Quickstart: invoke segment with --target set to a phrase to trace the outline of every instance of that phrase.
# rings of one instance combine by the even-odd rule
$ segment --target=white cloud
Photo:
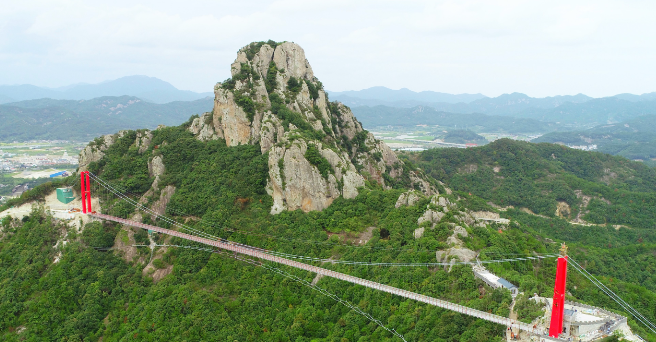
[[[15,1],[0,8],[0,84],[24,83],[51,86],[80,82],[94,82],[134,74],[146,74],[164,79],[183,89],[210,91],[214,83],[229,76],[229,66],[239,48],[252,41],[271,39],[295,41],[304,48],[317,76],[332,90],[359,89],[376,85],[457,93],[466,92],[490,95],[518,91],[537,96],[579,93],[600,96],[624,92],[640,93],[654,91],[656,45],[652,42],[656,29],[652,22],[656,12],[656,4],[645,1],[469,1],[309,1],[293,0],[237,2],[231,1],[92,1],[72,0],[50,1]]]

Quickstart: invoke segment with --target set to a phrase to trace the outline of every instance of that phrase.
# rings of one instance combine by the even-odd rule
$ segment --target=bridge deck
[[[90,215],[97,218],[116,222],[121,224],[143,229],[150,230],[169,235],[174,236],[230,251],[278,263],[356,284],[377,290],[393,294],[474,317],[525,331],[540,336],[541,339],[552,341],[562,341],[542,334],[542,331],[535,329],[531,325],[504,317],[485,312],[416,293],[345,274],[271,255],[255,248],[242,245],[232,244],[228,242],[217,241],[158,227],[102,214],[92,213]]]

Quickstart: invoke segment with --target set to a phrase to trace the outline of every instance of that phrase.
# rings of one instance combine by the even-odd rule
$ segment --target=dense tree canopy
[[[593,226],[574,226],[565,219],[553,217],[550,201],[562,200],[577,204],[573,188],[614,202],[620,198],[649,200],[655,188],[651,172],[627,162],[593,154],[573,155],[571,150],[551,145],[522,145],[503,141],[481,149],[428,151],[407,165],[410,173],[418,165],[456,191],[444,196],[457,205],[431,230],[429,226],[422,238],[414,239],[418,218],[432,205],[427,197],[410,206],[394,207],[403,189],[384,190],[369,183],[354,199],[339,198],[321,212],[288,211],[275,216],[269,213],[272,202],[265,190],[268,172],[267,157],[257,145],[226,146],[224,141],[199,142],[183,126],[155,130],[151,147],[141,154],[134,144],[137,132],[128,132],[109,148],[103,160],[89,166],[93,173],[151,205],[161,194],[149,190],[154,179],[147,169],[153,158],[161,156],[167,169],[158,183],[176,187],[166,212],[169,217],[203,232],[252,246],[310,258],[380,262],[436,262],[435,250],[446,248],[453,224],[462,224],[456,213],[468,210],[495,210],[487,201],[500,201],[546,214],[539,217],[514,208],[500,214],[513,220],[508,226],[493,225],[465,227],[469,236],[462,238],[465,247],[479,251],[481,261],[556,252],[562,240],[571,244],[571,255],[652,320],[656,317],[656,280],[653,276],[656,235],[649,228],[639,228],[648,221],[637,208],[628,207],[637,222],[633,229]],[[106,248],[127,237],[125,229],[110,222],[89,222],[80,233],[37,209],[24,220],[3,219],[0,243],[0,336],[7,341],[29,340],[150,341],[174,340],[265,341],[395,341],[389,332],[341,304],[275,272],[221,254],[193,248],[207,248],[187,241],[153,234],[155,242],[191,248],[157,247],[153,254],[163,252],[154,267],[173,271],[155,284],[144,268],[152,252],[146,247],[138,247],[136,258],[127,262]],[[506,327],[329,278],[317,279],[318,286],[355,305],[412,341],[501,341]],[[487,288],[466,265],[427,267],[386,267],[314,262],[315,265],[502,315],[509,315],[510,292]],[[528,295],[552,296],[555,259],[488,264],[489,270],[519,286]],[[571,271],[569,298],[623,312],[619,307],[584,278]],[[103,212],[132,218],[134,208],[101,191]],[[519,319],[528,322],[539,315],[541,309],[522,296],[516,306]],[[265,264],[311,282],[317,275],[279,265]],[[605,184],[598,179],[606,174],[599,167],[625,170]],[[24,196],[36,199],[54,185],[45,184]],[[134,232],[135,243],[148,243],[148,232]],[[167,223],[143,214],[144,222],[170,227]],[[460,172],[470,164],[478,165],[475,172]],[[631,320],[630,324],[645,337],[649,336]],[[75,185],[75,178],[64,180]],[[358,242],[367,236],[367,244]]]

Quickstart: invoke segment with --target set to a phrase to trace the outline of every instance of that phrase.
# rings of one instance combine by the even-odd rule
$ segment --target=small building
[[[74,199],[73,192],[71,188],[57,188],[57,199],[62,203],[67,204],[73,201]]]
[[[508,281],[493,274],[480,264],[478,264],[473,266],[474,276],[484,281],[488,285],[494,289],[502,287],[507,289],[510,291],[513,298],[518,295],[519,291],[518,287],[514,285]]]

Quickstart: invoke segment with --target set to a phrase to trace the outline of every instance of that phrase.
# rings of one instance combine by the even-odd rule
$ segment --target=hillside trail
[[[517,337],[521,334],[519,329],[508,328],[506,331],[506,338],[508,342],[513,341],[524,341],[520,338],[522,337]],[[517,320],[518,316],[514,309],[516,302],[515,298],[513,298],[513,300],[509,308],[510,309],[509,318],[513,320]]]

